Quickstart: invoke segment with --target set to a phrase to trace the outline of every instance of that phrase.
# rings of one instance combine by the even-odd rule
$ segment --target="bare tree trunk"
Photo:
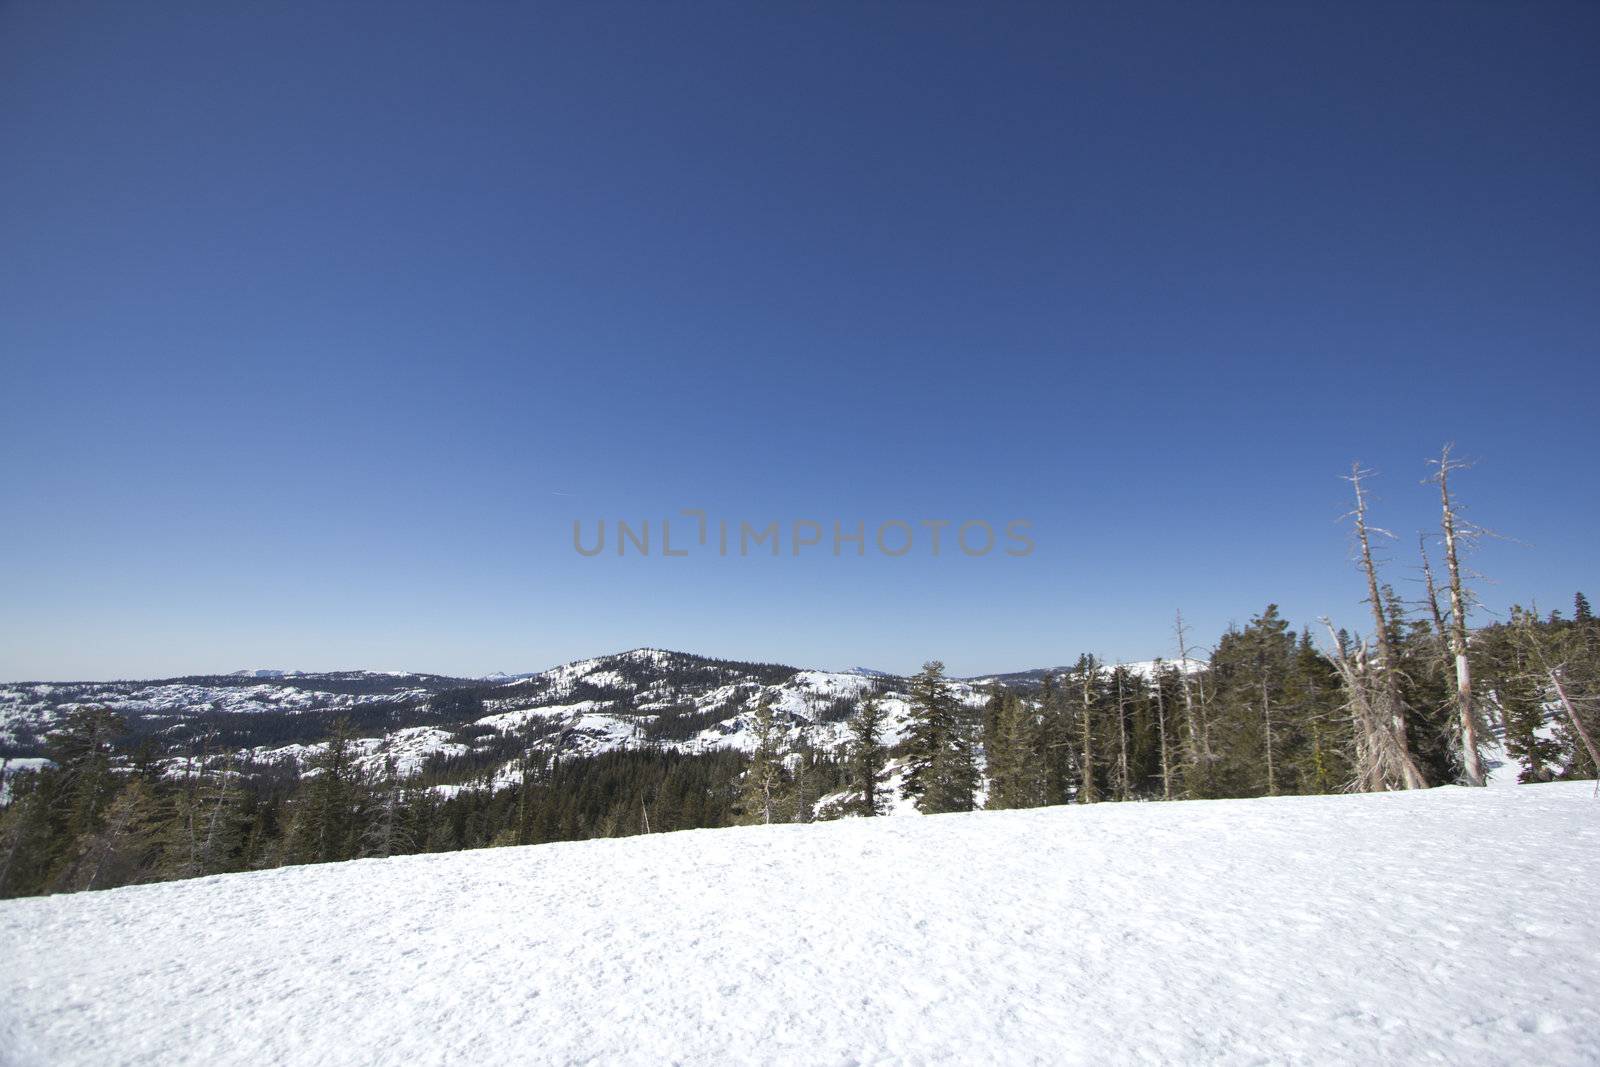
[[[1092,736],[1092,683],[1096,669],[1092,664],[1084,670],[1082,678],[1082,703],[1081,726],[1083,744],[1081,763],[1082,780],[1080,794],[1081,803],[1095,803],[1097,799],[1094,781],[1094,774]]]
[[[1392,751],[1401,784],[1405,789],[1424,788],[1428,784],[1410,755],[1406,727],[1405,707],[1400,694],[1395,673],[1398,661],[1391,644],[1379,588],[1366,519],[1366,502],[1361,482],[1364,472],[1356,462],[1348,479],[1352,482],[1356,498],[1356,508],[1353,514],[1362,563],[1368,586],[1368,599],[1376,631],[1375,639],[1380,661],[1375,665],[1381,690],[1378,711],[1387,721],[1387,728],[1392,735],[1392,744],[1379,745],[1375,752]]]
[[[1399,752],[1385,713],[1380,706],[1385,699],[1382,690],[1373,684],[1373,671],[1368,661],[1364,644],[1353,657],[1328,620],[1324,619],[1336,651],[1335,665],[1339,672],[1347,697],[1347,709],[1350,713],[1354,739],[1356,778],[1352,784],[1357,791],[1368,792],[1387,790],[1403,779],[1402,763],[1404,754]]]
[[[204,858],[207,871],[212,865],[216,833],[219,820],[228,798],[228,777],[232,767],[233,759],[231,753],[225,762],[218,790],[217,799],[208,822],[206,837],[202,854]]]
[[[1262,706],[1264,723],[1267,784],[1267,796],[1277,796],[1274,757],[1274,744],[1272,730],[1271,710],[1267,679],[1263,677],[1261,683]]]
[[[1118,778],[1119,794],[1118,799],[1122,801],[1128,800],[1130,792],[1128,751],[1128,741],[1126,725],[1126,708],[1123,671],[1118,670],[1117,675],[1117,704],[1119,735]]]
[[[1419,546],[1426,589],[1427,600],[1436,638],[1440,643],[1441,654],[1448,637],[1448,632],[1439,605],[1436,585],[1429,555],[1427,551],[1424,534],[1419,533]]]
[[[1155,674],[1155,693],[1163,795],[1164,800],[1172,800],[1171,781],[1171,771],[1164,705],[1164,696],[1159,662]]]
[[[1600,754],[1577,713],[1562,684],[1558,668],[1548,668],[1547,673],[1568,716],[1585,747],[1594,766],[1600,769]],[[1597,792],[1600,792],[1600,776],[1597,776]]]
[[[1466,602],[1458,561],[1456,521],[1448,488],[1448,475],[1453,466],[1450,460],[1450,445],[1443,448],[1436,477],[1440,487],[1443,529],[1450,588],[1451,614],[1450,638],[1456,673],[1456,699],[1460,724],[1464,783],[1470,786],[1482,786],[1486,784],[1479,753],[1467,643]]]
[[[1179,652],[1179,674],[1185,711],[1186,729],[1186,760],[1192,768],[1204,768],[1208,776],[1211,762],[1208,733],[1201,722],[1192,690],[1188,668],[1189,661],[1186,640],[1187,628],[1183,623],[1181,611],[1176,614],[1175,629]]]

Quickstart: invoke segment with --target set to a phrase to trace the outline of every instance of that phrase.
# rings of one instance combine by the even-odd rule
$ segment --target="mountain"
[[[1072,666],[1059,666],[973,677],[966,680],[975,685],[998,684],[1025,691],[1030,691],[1041,687],[1045,678],[1050,677],[1059,684],[1061,678],[1073,670]],[[1181,662],[1176,659],[1166,660],[1158,659],[1103,665],[1107,667],[1121,667],[1136,677],[1149,679],[1160,669],[1178,668]],[[1191,674],[1205,669],[1205,662],[1193,659],[1181,661],[1183,671]]]
[[[291,867],[0,903],[0,1060],[28,1064],[471,1063],[1372,1063],[1593,1064],[1600,1061],[1600,916],[1590,892],[1600,876],[1589,781],[1507,788],[1087,806],[708,830]]]
[[[495,786],[519,780],[518,761],[530,748],[569,756],[646,746],[684,753],[753,748],[754,708],[763,697],[770,697],[780,733],[823,750],[837,750],[847,739],[846,721],[866,695],[879,696],[887,714],[886,741],[899,739],[909,710],[904,679],[884,672],[804,670],[793,666],[722,660],[686,653],[645,648],[573,662],[522,677],[477,679],[368,671],[267,675],[257,671],[152,681],[17,683],[0,687],[0,757],[42,757],[45,736],[76,707],[100,704],[120,714],[127,723],[130,749],[148,740],[178,774],[198,759],[216,763],[231,757],[254,768],[296,769],[317,753],[337,719],[353,725],[361,762],[374,768],[392,758],[403,775],[428,771],[433,782]],[[959,680],[952,685],[967,708],[976,709],[987,698],[981,686]]]
[[[76,707],[107,706],[127,721],[129,750],[148,740],[174,774],[185,773],[197,760],[218,765],[230,758],[259,770],[296,771],[317,754],[338,719],[354,727],[361,764],[375,769],[392,759],[403,776],[426,772],[439,790],[504,786],[520,779],[519,760],[530,749],[570,756],[647,746],[682,753],[754,748],[754,709],[763,696],[770,697],[780,735],[824,751],[838,751],[848,738],[847,720],[866,696],[878,696],[886,713],[885,742],[893,744],[902,738],[909,711],[906,678],[865,667],[833,672],[719,659],[651,647],[572,662],[534,674],[469,679],[427,674],[362,670],[312,673],[256,669],[220,676],[197,676],[155,681],[17,683],[0,687],[0,758],[35,758],[45,755],[44,737]],[[1049,668],[952,681],[957,697],[975,716],[994,684],[1035,690],[1046,673],[1063,674],[1067,668]],[[1149,677],[1156,660],[1126,665],[1137,675]]]

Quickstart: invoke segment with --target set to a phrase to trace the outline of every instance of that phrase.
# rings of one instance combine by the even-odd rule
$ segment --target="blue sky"
[[[1484,620],[1513,601],[1563,608],[1594,579],[1600,138],[1599,11],[1592,4],[1097,5],[32,4],[0,7],[0,559],[0,678],[142,677],[254,667],[516,671],[641,644],[810,665],[908,669],[937,656],[963,674],[1067,661],[1086,649],[1114,659],[1171,654],[1170,617],[1181,606],[1202,645],[1273,600],[1298,624],[1325,614],[1358,627],[1362,583],[1347,560],[1345,468],[1356,458],[1377,470],[1375,520],[1402,535],[1387,576],[1411,594],[1416,532],[1438,518],[1422,461],[1448,439],[1479,464],[1458,481],[1473,518],[1524,541],[1482,550]],[[793,557],[581,558],[571,548],[572,520],[656,519],[690,506],[736,521],[1031,520],[1032,556]]]

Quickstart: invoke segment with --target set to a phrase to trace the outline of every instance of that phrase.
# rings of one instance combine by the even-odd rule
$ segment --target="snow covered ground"
[[[1447,788],[1406,794],[1121,805],[718,830],[298,868],[0,904],[0,1058],[9,1064],[700,1063],[1600,1063],[1600,809],[1588,782],[1482,790]]]

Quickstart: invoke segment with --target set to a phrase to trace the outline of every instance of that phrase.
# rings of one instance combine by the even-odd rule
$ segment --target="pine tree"
[[[1296,646],[1284,695],[1287,718],[1285,736],[1285,762],[1293,771],[1293,791],[1304,793],[1329,793],[1341,789],[1354,773],[1346,755],[1351,743],[1347,721],[1340,714],[1340,685],[1336,667],[1312,643],[1310,629],[1302,629]]]
[[[393,756],[386,756],[381,774],[366,793],[372,804],[366,813],[365,824],[361,837],[361,855],[384,858],[411,851],[411,843],[404,815],[404,787]],[[521,831],[521,821],[509,828],[512,834],[506,844],[519,843],[518,836]]]
[[[117,787],[112,769],[113,739],[125,730],[124,720],[104,707],[92,706],[74,710],[60,730],[50,736],[47,750],[59,769],[66,815],[62,830],[66,839],[72,840],[99,830],[101,818]]]
[[[950,742],[954,725],[954,699],[944,678],[944,664],[938,661],[924,663],[922,670],[909,680],[910,718],[906,742],[905,771],[901,785],[904,796],[922,807],[925,797],[935,785],[933,781],[941,755]]]
[[[925,814],[972,810],[979,781],[970,730],[960,722],[957,702],[941,661],[929,661],[910,682],[911,713],[903,791]]]
[[[1097,777],[1101,769],[1097,761],[1096,737],[1100,729],[1100,722],[1103,712],[1103,677],[1099,662],[1093,655],[1082,654],[1073,669],[1070,686],[1076,710],[1079,765],[1077,799],[1079,803],[1096,803],[1102,796]]]
[[[285,846],[284,861],[290,863],[315,863],[337,861],[352,858],[358,850],[359,828],[356,816],[361,798],[361,783],[354,764],[354,727],[348,720],[340,719],[333,724],[332,732],[322,751],[312,761],[313,774],[302,781],[294,802],[295,811]]]
[[[1003,809],[1033,807],[1043,803],[1045,794],[1041,739],[1036,712],[1014,691],[999,687],[992,696],[986,709],[984,744],[989,782],[987,809]]]
[[[745,821],[763,824],[775,822],[782,781],[782,759],[779,739],[774,722],[771,696],[764,693],[759,700],[754,714],[756,746],[746,775],[743,802]]]
[[[924,803],[919,807],[926,813],[966,812],[974,810],[981,781],[975,754],[976,747],[971,726],[958,720],[953,720],[949,741],[936,764],[932,787],[924,797]]]
[[[1291,672],[1296,639],[1273,603],[1252,619],[1245,629],[1226,632],[1211,659],[1219,710],[1231,742],[1225,763],[1229,791],[1235,795],[1275,795],[1282,791],[1280,777],[1284,743],[1285,692]]]
[[[881,736],[884,720],[882,707],[876,698],[868,697],[851,723],[850,767],[856,793],[854,810],[863,817],[885,814],[889,797],[882,791],[886,775],[887,755]]]
[[[808,823],[814,821],[817,796],[816,784],[818,776],[817,755],[802,730],[798,743],[794,747],[794,766],[792,790],[791,821],[798,823]]]
[[[117,887],[146,881],[156,873],[159,850],[159,809],[151,788],[144,780],[133,776],[108,805],[101,827],[77,842],[77,852],[60,879],[60,888],[70,891]]]

